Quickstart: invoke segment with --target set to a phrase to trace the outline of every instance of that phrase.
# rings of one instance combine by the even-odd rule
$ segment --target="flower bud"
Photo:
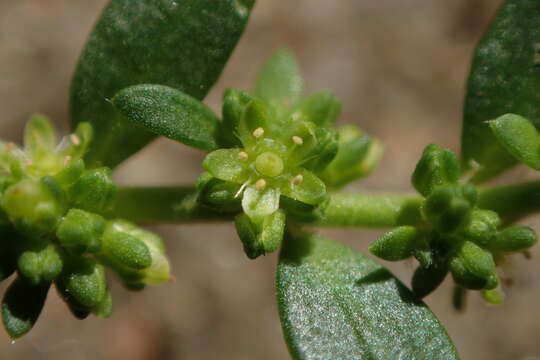
[[[507,252],[522,251],[532,247],[537,241],[537,237],[535,232],[532,228],[525,226],[512,226],[498,233],[488,244],[489,248],[498,251]]]
[[[350,125],[339,128],[339,145],[337,154],[321,175],[326,184],[333,187],[340,187],[360,178],[366,176],[373,171],[378,164],[382,155],[382,146],[379,141],[369,136],[364,134],[355,126]]]
[[[91,259],[81,257],[69,263],[68,268],[59,278],[56,283],[59,291],[62,297],[73,311],[76,316],[80,316],[88,313],[99,307],[106,297],[108,293],[104,267]]]
[[[91,212],[102,213],[109,209],[112,205],[116,194],[116,187],[111,178],[111,170],[107,168],[101,168],[97,169],[91,170],[83,174],[79,179],[70,189],[69,195],[74,207]]]
[[[498,282],[497,276],[495,272],[495,265],[492,254],[470,241],[465,241],[460,247],[455,255],[450,262],[450,269],[456,282],[466,288],[473,289],[491,289],[497,286]]]
[[[414,294],[420,298],[423,298],[428,295],[438,287],[443,281],[448,273],[448,266],[444,263],[434,263],[428,267],[419,266],[415,271],[412,280],[412,287]]]
[[[369,251],[376,256],[389,261],[397,261],[405,259],[412,256],[420,237],[419,231],[413,226],[401,226],[390,231],[384,234],[370,245]]]
[[[250,259],[254,259],[261,255],[273,252],[277,250],[281,244],[283,239],[285,224],[285,215],[282,210],[278,210],[273,213],[264,217],[262,220],[255,222],[248,216],[244,214],[238,215],[235,220],[236,229],[244,248],[245,253]]]
[[[472,241],[481,246],[486,246],[492,242],[492,239],[497,235],[497,228],[500,222],[498,215],[494,212],[489,210],[474,210],[471,215],[471,220],[463,230],[462,236],[468,240]]]
[[[122,279],[126,285],[131,288],[141,288],[148,284],[158,284],[170,279],[170,269],[168,261],[165,255],[164,245],[158,236],[142,229],[126,221],[118,220],[108,222],[103,238],[100,257],[110,264]]]
[[[14,224],[31,236],[35,237],[54,230],[58,221],[63,213],[63,207],[55,198],[51,192],[51,188],[42,182],[38,182],[28,179],[19,182],[9,187],[5,192],[1,200],[1,206]]]
[[[452,151],[445,149],[433,144],[426,147],[416,167],[412,177],[412,184],[420,194],[427,197],[438,186],[457,183],[460,173],[459,163],[455,155]]]
[[[105,221],[101,216],[78,209],[71,209],[67,214],[60,222],[56,233],[61,245],[73,254],[78,255],[89,252],[92,253],[97,253],[101,246],[101,238],[105,228]]]
[[[43,308],[50,285],[49,283],[38,286],[34,286],[18,277],[12,283],[7,290],[3,298],[2,305],[2,318],[4,326],[8,334],[12,339],[16,339],[22,336],[31,330],[38,318]]]
[[[451,202],[448,209],[442,214],[438,220],[435,225],[439,231],[446,233],[453,232],[457,230],[461,227],[467,223],[470,218],[471,209],[471,205],[465,200],[460,198],[454,198]]]
[[[49,244],[41,248],[34,250],[27,250],[22,252],[17,261],[19,272],[25,279],[33,285],[49,282],[53,280],[61,273],[63,266],[63,261],[59,253],[54,244]]]

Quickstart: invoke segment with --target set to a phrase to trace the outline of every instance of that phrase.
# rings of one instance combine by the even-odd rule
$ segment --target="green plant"
[[[480,185],[519,162],[540,170],[539,113],[536,94],[539,86],[540,2],[531,0],[506,0],[475,53],[465,102],[461,161],[452,151],[428,144],[410,179],[418,194],[351,193],[340,190],[344,185],[369,175],[382,155],[382,143],[353,126],[335,127],[341,106],[334,94],[325,91],[307,95],[303,92],[303,80],[290,50],[279,50],[263,65],[252,92],[229,89],[224,93],[221,117],[200,102],[221,72],[247,22],[254,1],[243,0],[176,2],[168,0],[112,0],[97,24],[80,59],[71,89],[71,117],[75,132],[58,142],[47,118],[36,114],[26,126],[23,149],[11,143],[0,143],[0,233],[0,275],[3,279],[17,273],[1,304],[4,326],[12,339],[25,335],[36,322],[53,283],[75,317],[109,316],[113,307],[104,268],[112,268],[128,289],[137,290],[169,279],[169,265],[163,244],[157,236],[138,227],[135,223],[179,223],[214,220],[233,221],[247,256],[251,259],[281,249],[277,271],[277,298],[286,341],[294,359],[421,358],[459,358],[442,325],[420,299],[433,292],[450,273],[456,285],[455,305],[460,307],[468,290],[479,290],[487,302],[500,305],[504,296],[496,267],[511,253],[524,253],[538,241],[533,228],[511,224],[538,209],[539,182],[487,187]],[[162,136],[207,152],[202,165],[204,170],[194,186],[135,188],[116,186],[111,179],[112,169],[158,136]],[[304,225],[321,226],[393,228],[369,246],[372,254],[393,262],[414,257],[418,262],[410,290],[379,265],[358,252],[306,230]]]

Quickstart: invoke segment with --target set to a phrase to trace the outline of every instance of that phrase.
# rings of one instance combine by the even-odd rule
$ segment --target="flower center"
[[[272,152],[265,152],[259,155],[258,155],[255,161],[255,167],[257,171],[266,176],[273,177],[280,175],[283,171],[284,167],[283,160],[279,156]]]

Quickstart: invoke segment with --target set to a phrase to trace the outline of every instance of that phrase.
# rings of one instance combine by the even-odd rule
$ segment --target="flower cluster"
[[[139,289],[148,284],[161,283],[169,278],[169,266],[161,240],[155,235],[125,221],[104,218],[114,201],[116,188],[108,168],[87,169],[82,158],[92,139],[92,129],[87,123],[81,123],[73,134],[64,138],[57,144],[55,132],[50,123],[44,116],[35,115],[26,126],[24,137],[24,148],[19,148],[13,143],[0,143],[0,232],[2,236],[0,243],[0,278],[5,279],[15,272],[17,276],[5,294],[2,306],[2,316],[5,328],[11,337],[17,338],[29,331],[39,316],[49,289],[53,283],[75,317],[84,318],[91,313],[100,317],[110,316],[112,303],[105,275],[105,265],[114,270],[129,288]]]
[[[259,85],[254,94],[232,89],[227,90],[224,96],[221,136],[223,148],[212,152],[205,158],[203,166],[206,171],[199,180],[200,197],[202,202],[222,211],[234,209],[241,203],[242,214],[236,217],[236,227],[247,255],[251,258],[276,250],[282,241],[285,224],[285,214],[287,209],[280,205],[280,198],[284,197],[287,203],[300,203],[310,206],[317,206],[325,199],[328,187],[338,187],[367,174],[372,170],[380,155],[380,146],[376,140],[360,132],[355,126],[348,126],[338,130],[334,127],[335,120],[339,116],[341,105],[331,92],[321,92],[302,98],[298,83],[288,78],[278,85],[275,78],[265,78],[265,72],[275,74],[293,61],[285,50],[275,54],[263,69]]]
[[[396,261],[414,256],[420,263],[413,277],[412,283],[413,291],[422,298],[439,286],[449,272],[457,284],[463,288],[482,291],[486,301],[497,304],[503,301],[495,266],[509,253],[525,251],[537,242],[537,238],[533,229],[525,226],[513,226],[499,231],[502,222],[496,212],[477,208],[477,192],[473,184],[459,184],[460,170],[458,160],[452,151],[430,144],[425,150],[412,176],[412,183],[419,193],[425,197],[422,207],[423,222],[416,226],[401,226],[386,233],[370,246],[370,251],[385,260]]]

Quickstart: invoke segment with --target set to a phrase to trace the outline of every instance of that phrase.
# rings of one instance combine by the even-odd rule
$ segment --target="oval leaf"
[[[444,329],[430,310],[412,295],[410,291],[384,268],[363,255],[336,242],[314,235],[304,235],[293,238],[287,238],[280,258],[277,275],[278,304],[283,328],[290,351],[294,359],[424,359],[459,359],[456,350]]]
[[[196,99],[178,90],[163,85],[136,85],[120,91],[112,100],[113,104],[131,124],[144,127],[151,132],[202,150],[212,151],[218,147],[216,141],[219,124],[219,120],[209,108]]]
[[[489,122],[490,127],[499,143],[511,154],[517,159],[533,169],[540,170],[540,135],[532,123],[526,119],[518,115],[512,114],[507,114]]]
[[[481,171],[476,176],[476,181],[483,181],[501,172],[517,163],[497,142],[486,122],[507,113],[514,113],[522,115],[532,121],[536,127],[540,126],[540,106],[538,106],[538,94],[540,90],[540,59],[539,51],[540,37],[540,2],[535,0],[507,0],[503,4],[491,26],[480,42],[475,53],[468,82],[468,86],[464,109],[462,141],[462,154],[465,165],[469,165],[470,160],[474,160],[482,166]]]
[[[86,158],[90,166],[106,165],[113,167],[146,145],[156,136],[142,128],[133,127],[116,112],[108,101],[120,90],[132,85],[147,83],[163,84],[180,90],[198,99],[202,99],[217,79],[244,29],[254,0],[200,0],[196,1],[176,0],[112,0],[96,25],[80,58],[71,89],[71,115],[73,124],[85,121],[92,123],[95,130],[95,139]]]

